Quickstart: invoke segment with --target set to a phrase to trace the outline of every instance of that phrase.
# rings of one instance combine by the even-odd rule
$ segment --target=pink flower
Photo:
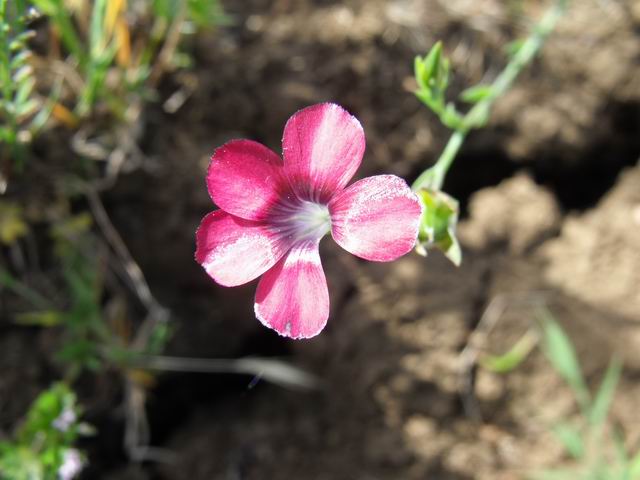
[[[266,326],[287,337],[308,338],[317,335],[325,327],[329,314],[328,287],[319,256],[319,241],[329,232],[340,246],[360,258],[375,261],[392,261],[413,249],[417,237],[421,208],[416,196],[401,177],[382,175],[365,178],[345,188],[361,163],[365,147],[365,135],[358,120],[336,104],[325,103],[309,107],[295,113],[286,124],[283,137],[283,159],[265,146],[251,140],[233,140],[218,148],[213,155],[207,176],[208,193],[220,209],[206,215],[196,233],[197,244],[196,259],[216,282],[224,286],[238,286],[263,275],[258,284],[254,307],[257,318]]]

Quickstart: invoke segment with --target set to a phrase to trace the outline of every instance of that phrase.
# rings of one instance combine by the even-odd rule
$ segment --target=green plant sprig
[[[491,85],[477,85],[467,89],[460,94],[460,100],[474,105],[466,114],[460,113],[453,102],[447,102],[446,96],[450,75],[450,62],[443,53],[442,42],[437,42],[425,57],[416,57],[414,64],[415,76],[418,87],[415,94],[425,105],[437,115],[442,123],[453,131],[451,136],[435,165],[422,172],[412,185],[412,189],[417,193],[423,208],[416,251],[425,256],[430,248],[439,248],[457,267],[462,261],[462,252],[456,238],[456,230],[458,218],[458,201],[441,190],[447,173],[471,130],[481,128],[487,124],[493,104],[499,98],[509,89],[519,74],[535,57],[565,11],[567,0],[556,0],[555,4],[548,10],[531,34],[524,42],[518,42],[516,47],[511,49],[511,59]]]
[[[0,90],[2,94],[0,101],[0,142],[5,144],[16,168],[20,169],[24,166],[25,154],[24,146],[44,124],[51,112],[52,106],[51,102],[43,107],[43,103],[35,92],[36,81],[33,70],[29,62],[32,55],[27,43],[34,33],[27,27],[29,13],[22,0],[11,4],[4,0],[0,0]]]
[[[461,100],[475,104],[464,116],[458,112],[453,103],[445,103],[445,94],[448,86],[450,63],[442,54],[442,44],[438,42],[425,58],[417,57],[415,63],[415,73],[419,88],[416,94],[419,99],[439,116],[443,124],[455,131],[452,135],[435,165],[422,173],[411,186],[416,191],[425,188],[441,190],[446,175],[470,130],[484,127],[488,121],[492,107],[496,100],[505,94],[520,73],[534,58],[566,10],[567,0],[559,0],[548,10],[528,38],[516,48],[504,70],[499,74],[491,85],[477,85],[462,92]]]
[[[4,479],[21,480],[54,480],[62,477],[61,472],[65,463],[70,461],[75,464],[72,468],[81,469],[86,460],[84,454],[75,448],[75,444],[80,437],[93,434],[93,427],[80,421],[82,410],[78,404],[75,393],[64,383],[56,383],[39,395],[30,407],[23,424],[15,433],[12,439],[0,442],[0,477]],[[67,474],[64,478],[69,478]]]

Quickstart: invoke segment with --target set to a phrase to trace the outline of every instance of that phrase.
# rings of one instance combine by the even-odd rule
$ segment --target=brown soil
[[[489,127],[470,136],[444,188],[462,201],[464,219],[459,229],[464,251],[463,265],[457,269],[436,252],[425,259],[413,254],[389,265],[361,262],[326,240],[323,256],[333,307],[328,327],[317,339],[300,342],[287,341],[260,326],[251,311],[255,284],[233,289],[216,287],[193,260],[194,232],[202,216],[213,208],[203,183],[211,150],[231,138],[253,138],[277,150],[287,116],[309,104],[332,99],[358,116],[367,133],[367,151],[360,176],[386,172],[412,179],[436,158],[448,134],[412,95],[412,60],[441,38],[453,62],[454,92],[493,76],[505,62],[500,48],[509,40],[524,34],[531,20],[543,12],[543,2],[380,0],[253,1],[227,3],[234,24],[202,37],[194,44],[196,70],[172,76],[160,89],[164,98],[185,85],[192,94],[182,108],[170,115],[158,103],[145,111],[143,167],[121,177],[105,199],[111,217],[149,280],[156,296],[172,311],[176,332],[169,349],[170,354],[213,358],[249,355],[278,355],[322,378],[322,389],[306,394],[261,383],[249,389],[249,378],[184,374],[163,376],[149,398],[152,444],[173,451],[172,464],[127,465],[122,449],[123,411],[112,407],[120,394],[94,380],[83,394],[101,434],[88,445],[93,467],[86,478],[135,479],[272,479],[277,480],[518,479],[535,470],[568,462],[549,429],[555,420],[577,414],[569,392],[537,350],[516,371],[502,376],[477,368],[465,369],[462,354],[489,306],[502,301],[506,307],[478,348],[491,352],[503,352],[531,326],[535,303],[546,303],[574,340],[590,385],[597,385],[612,353],[622,355],[626,366],[611,417],[624,428],[629,447],[640,447],[640,424],[634,399],[640,397],[640,189],[640,140],[639,42],[640,9],[636,2],[576,2],[539,58],[498,104]],[[17,368],[15,345],[49,351],[48,333],[24,335],[9,326],[1,341],[0,370],[20,369],[20,376],[6,375],[0,383],[1,428],[7,430],[24,403],[8,399],[14,388],[28,389],[19,398],[31,398],[48,380],[46,359]]]

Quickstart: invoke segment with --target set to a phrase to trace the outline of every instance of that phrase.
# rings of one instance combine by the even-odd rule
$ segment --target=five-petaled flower
[[[358,120],[336,104],[325,103],[309,107],[295,113],[286,124],[283,137],[283,159],[265,146],[251,140],[233,140],[218,148],[212,157],[207,176],[208,192],[219,209],[205,216],[196,234],[197,246],[196,259],[216,282],[224,286],[238,286],[263,275],[257,287],[254,307],[257,318],[266,326],[287,337],[308,338],[316,335],[325,327],[329,314],[328,287],[319,256],[319,241],[329,232],[339,245],[360,258],[375,261],[391,261],[409,252],[416,242],[421,211],[419,200],[403,179],[392,175],[371,176],[347,185],[361,163],[365,147],[365,135]]]

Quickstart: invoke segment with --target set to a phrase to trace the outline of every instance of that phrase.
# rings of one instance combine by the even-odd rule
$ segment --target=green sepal
[[[430,248],[439,248],[449,260],[457,266],[461,264],[462,254],[461,249],[455,234],[458,219],[459,209],[458,202],[452,197],[441,191],[424,188],[417,192],[423,207],[416,251],[424,256]]]

